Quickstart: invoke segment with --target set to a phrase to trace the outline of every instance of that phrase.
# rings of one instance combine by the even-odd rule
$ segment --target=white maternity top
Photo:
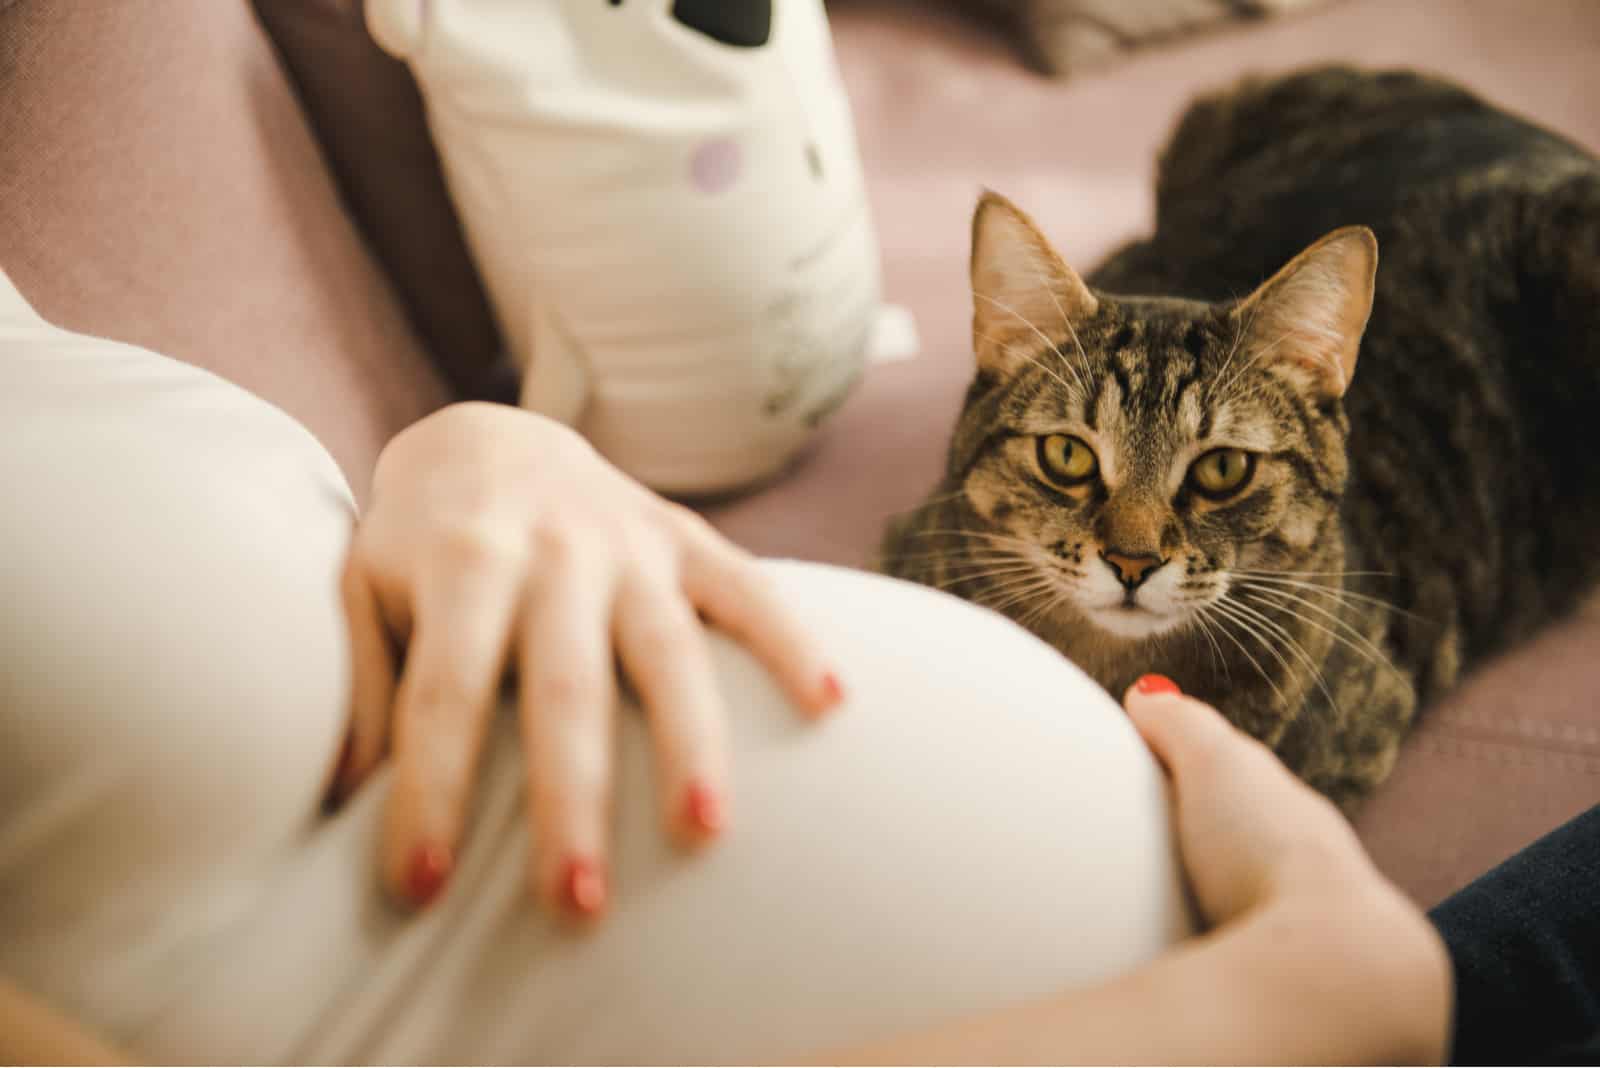
[[[318,817],[319,796],[343,730],[348,676],[335,581],[354,511],[346,486],[323,448],[286,414],[202,371],[126,345],[61,332],[38,320],[0,274],[0,838],[0,972],[143,1058],[180,1062],[696,1062],[788,1058],[1055,991],[1141,963],[1189,929],[1156,766],[1114,704],[1074,667],[997,616],[925,589],[823,566],[771,564],[783,588],[828,643],[851,693],[847,708],[820,727],[801,723],[749,658],[721,640],[714,651],[732,713],[735,823],[723,842],[698,857],[681,857],[658,833],[645,731],[630,711],[621,730],[612,913],[592,934],[575,934],[543,916],[525,897],[527,834],[515,730],[492,739],[469,841],[448,892],[421,917],[393,911],[378,890],[373,857],[386,781],[381,774],[333,819]]]

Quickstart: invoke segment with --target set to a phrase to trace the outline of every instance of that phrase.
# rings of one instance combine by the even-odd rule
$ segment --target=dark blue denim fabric
[[[1458,1064],[1600,1064],[1600,809],[1599,805],[1557,829],[1436,906],[1429,915],[1445,941],[1453,961],[1457,988],[1451,1061]]]

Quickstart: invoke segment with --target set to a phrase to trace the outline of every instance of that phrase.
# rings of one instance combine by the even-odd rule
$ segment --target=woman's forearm
[[[104,1042],[5,978],[0,976],[0,1064],[125,1064],[130,1062]]]
[[[1365,894],[1360,902],[1294,900],[1273,903],[1241,923],[1181,945],[1144,968],[1104,984],[1040,1002],[984,1015],[917,1035],[826,1056],[827,1063],[1025,1064],[1030,1063],[1435,1063],[1443,1057],[1449,1019],[1450,971],[1441,943],[1413,908],[1379,894]]]

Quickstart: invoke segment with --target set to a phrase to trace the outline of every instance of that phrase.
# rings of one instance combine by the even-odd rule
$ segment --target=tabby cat
[[[1143,672],[1163,672],[1272,747],[1303,778],[1341,803],[1356,799],[1385,777],[1418,707],[1454,684],[1467,667],[1571,608],[1600,573],[1600,476],[1593,443],[1600,420],[1600,163],[1580,149],[1447,83],[1415,74],[1335,68],[1255,82],[1198,101],[1183,118],[1159,162],[1157,228],[1081,281],[1022,212],[992,192],[981,199],[973,223],[974,344],[977,363],[939,485],[923,505],[892,524],[883,549],[885,570],[994,606],[1045,638],[1116,694]]]

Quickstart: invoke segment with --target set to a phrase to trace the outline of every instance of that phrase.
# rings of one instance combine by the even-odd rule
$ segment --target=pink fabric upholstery
[[[1600,148],[1600,7],[1583,0],[1481,2],[1358,0],[1148,52],[1109,72],[1057,84],[1023,71],[1002,39],[953,14],[928,14],[926,0],[855,0],[830,6],[843,72],[855,103],[859,136],[885,258],[888,297],[914,309],[925,347],[918,361],[875,368],[806,462],[785,481],[712,512],[719,527],[756,551],[852,564],[867,563],[888,514],[913,505],[938,476],[948,431],[970,373],[969,310],[965,272],[970,211],[982,185],[1003,191],[1036,215],[1069,260],[1086,269],[1119,242],[1151,225],[1153,156],[1190,96],[1252,70],[1279,70],[1320,60],[1416,65],[1439,70],[1593,148]],[[1381,865],[1422,902],[1431,902],[1600,797],[1600,685],[1600,621],[1574,621],[1487,671],[1425,718],[1392,780],[1359,817],[1359,828]]]
[[[458,393],[475,398],[500,392],[508,403],[516,401],[516,369],[503,362],[501,341],[484,292],[473,267],[426,124],[421,98],[407,68],[379,48],[366,29],[361,0],[253,0],[254,12],[275,43],[354,220],[384,266],[428,350]]]
[[[13,0],[0,6],[0,265],[43,316],[66,328],[139,344],[216,372],[279,405],[311,428],[334,454],[358,495],[364,495],[377,451],[390,435],[451,397],[393,291],[341,207],[317,143],[268,41],[245,4],[182,0],[153,4],[82,3],[77,0]]]

